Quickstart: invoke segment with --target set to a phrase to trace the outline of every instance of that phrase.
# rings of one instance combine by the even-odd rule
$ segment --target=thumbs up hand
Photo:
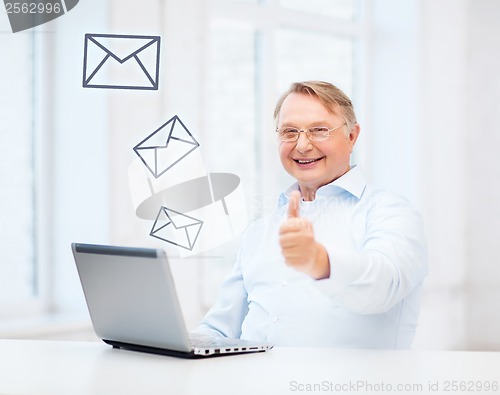
[[[307,274],[317,279],[329,277],[330,273],[330,269],[327,252],[324,247],[315,240],[312,223],[307,219],[300,216],[300,203],[301,195],[299,191],[293,191],[290,196],[288,211],[288,217],[281,225],[279,229],[279,242],[281,247],[281,251],[287,265]]]
[[[288,218],[299,218],[300,204],[301,195],[299,191],[292,191],[290,197],[289,201],[288,214]]]

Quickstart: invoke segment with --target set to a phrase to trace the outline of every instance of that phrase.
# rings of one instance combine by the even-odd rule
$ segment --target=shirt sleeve
[[[416,287],[421,284],[428,272],[427,263],[427,253],[422,221],[420,216],[407,200],[384,197],[378,201],[366,213],[366,230],[357,250],[325,245],[329,258],[330,266],[330,278],[316,281],[316,286],[330,297],[333,303],[357,313],[370,314],[386,312],[403,299]]]
[[[241,257],[242,253],[240,247],[234,267],[228,275],[220,288],[217,300],[215,304],[208,312],[202,320],[199,326],[194,333],[213,335],[234,338],[239,338],[241,335],[241,327],[244,319],[248,312],[247,292],[244,285],[241,267]]]

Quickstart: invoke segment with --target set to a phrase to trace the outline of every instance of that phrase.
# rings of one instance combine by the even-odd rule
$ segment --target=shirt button
[[[281,283],[282,286],[287,286],[288,284],[289,283],[285,280],[284,279]]]
[[[277,319],[279,318],[275,316],[273,317],[272,318],[273,323],[279,322],[277,321],[280,319]]]

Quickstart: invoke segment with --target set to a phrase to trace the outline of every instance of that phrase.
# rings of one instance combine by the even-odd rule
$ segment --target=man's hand
[[[288,217],[281,225],[279,231],[280,234],[279,241],[286,264],[295,269],[305,273],[316,279],[327,278],[330,274],[330,269],[327,252],[324,247],[315,241],[313,227],[310,221],[300,216],[299,212],[300,208],[300,200],[301,196],[299,191],[293,191],[290,196],[288,212]]]

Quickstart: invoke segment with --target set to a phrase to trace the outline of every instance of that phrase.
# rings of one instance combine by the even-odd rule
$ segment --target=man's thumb
[[[301,195],[299,191],[292,191],[289,198],[288,217],[290,218],[295,217],[299,217],[300,201]]]

